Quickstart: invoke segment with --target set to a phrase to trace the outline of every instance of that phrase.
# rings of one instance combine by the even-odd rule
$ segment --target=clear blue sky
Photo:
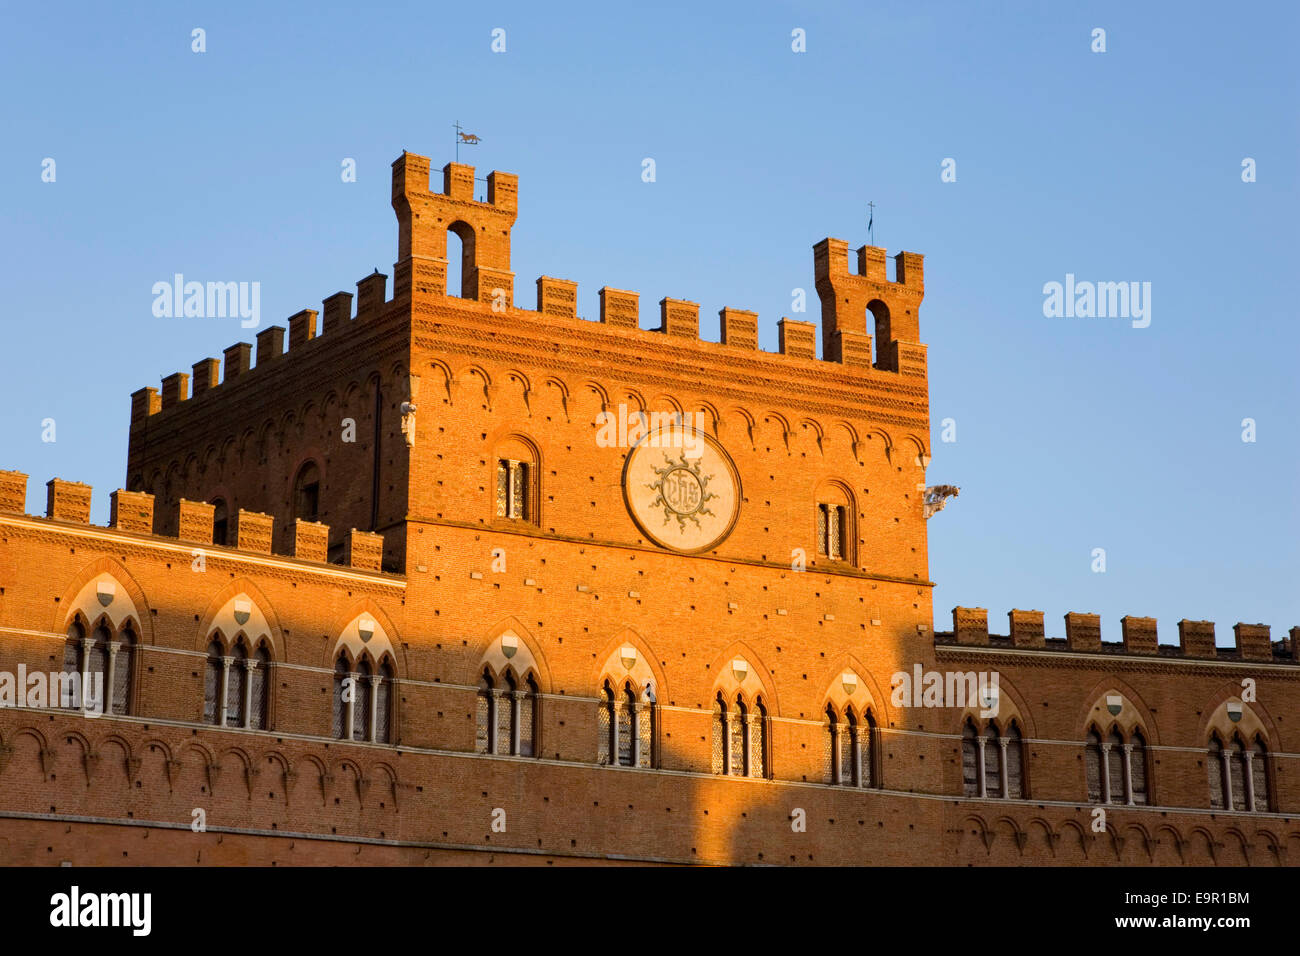
[[[7,4],[0,39],[4,141],[0,165],[5,344],[0,365],[0,466],[30,473],[29,510],[44,511],[44,482],[54,475],[95,485],[93,521],[106,522],[109,492],[124,483],[130,393],[254,333],[233,320],[153,318],[151,285],[171,277],[262,282],[262,326],[283,320],[396,258],[389,164],[405,148],[448,162],[456,119],[485,140],[462,159],[521,176],[513,262],[525,306],[538,274],[578,280],[580,314],[595,318],[601,284],[640,291],[643,326],[658,324],[653,303],[666,294],[700,302],[704,337],[717,339],[717,310],[725,305],[759,311],[762,347],[776,350],[776,320],[791,313],[791,289],[812,289],[811,245],[826,235],[866,242],[866,202],[876,202],[876,244],[927,255],[921,338],[929,344],[934,450],[929,481],[960,484],[963,493],[929,524],[937,626],[946,629],[953,604],[986,606],[997,631],[1011,607],[1044,609],[1054,636],[1066,610],[1101,612],[1104,639],[1118,639],[1122,614],[1158,615],[1162,641],[1174,642],[1178,618],[1215,619],[1222,644],[1237,620],[1272,624],[1275,638],[1300,621],[1296,305],[1296,4],[850,3],[739,4],[725,17],[710,4],[279,4],[274,3]],[[1152,283],[1152,323],[1044,317],[1042,286],[1065,278]],[[956,419],[957,442],[939,442],[942,419]],[[207,53],[191,53],[192,28],[206,29]],[[358,182],[341,183],[343,158],[356,158]],[[641,182],[642,158],[657,160],[657,183]],[[1241,182],[1242,158],[1256,159],[1258,182]],[[56,419],[57,442],[41,442],[41,419]],[[1106,549],[1107,573],[1092,573],[1092,549]],[[940,163],[955,158],[957,182],[940,182]],[[1095,27],[1106,29],[1107,53],[1090,52]],[[807,53],[791,52],[792,29],[806,30]],[[41,182],[43,158],[56,159],[57,182]],[[1257,421],[1258,441],[1242,443],[1244,417]],[[506,29],[506,53],[489,49],[495,27]]]

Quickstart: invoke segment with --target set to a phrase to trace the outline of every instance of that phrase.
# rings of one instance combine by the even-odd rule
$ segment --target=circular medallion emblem
[[[643,533],[660,546],[683,553],[696,553],[711,549],[727,537],[735,523],[740,499],[740,480],[730,457],[714,439],[698,430],[678,426],[646,434],[630,450],[623,470],[623,493],[630,514]]]

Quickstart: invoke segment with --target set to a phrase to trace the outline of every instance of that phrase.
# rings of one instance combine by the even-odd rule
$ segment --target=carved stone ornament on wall
[[[639,529],[658,546],[682,553],[696,553],[712,549],[726,538],[736,523],[741,495],[739,476],[730,457],[716,440],[700,431],[673,426],[643,436],[628,453],[622,479],[624,497],[628,510]]]

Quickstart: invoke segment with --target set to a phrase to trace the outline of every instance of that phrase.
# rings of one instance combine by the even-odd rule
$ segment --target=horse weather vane
[[[457,122],[453,125],[456,132],[455,144],[456,148],[456,162],[459,163],[459,146],[463,143],[467,145],[477,145],[482,142],[481,138],[476,134],[468,133],[464,132],[464,128]]]

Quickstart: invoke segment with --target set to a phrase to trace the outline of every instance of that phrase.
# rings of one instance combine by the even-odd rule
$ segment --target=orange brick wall
[[[991,637],[978,612],[959,608],[960,635],[934,634],[923,505],[929,429],[925,347],[920,341],[921,256],[899,254],[895,283],[885,280],[885,250],[863,247],[850,271],[848,244],[828,238],[813,251],[826,361],[812,357],[804,324],[783,326],[784,355],[760,352],[752,335],[735,332],[726,344],[699,341],[693,302],[664,298],[667,333],[629,327],[635,294],[605,289],[610,322],[580,319],[571,282],[540,278],[537,311],[521,308],[508,246],[518,207],[516,177],[494,172],[485,202],[475,200],[473,167],[450,165],[430,190],[428,159],[405,153],[393,166],[399,238],[391,301],[377,275],[361,281],[355,319],[346,296],[326,299],[323,335],[309,339],[300,313],[291,350],[249,363],[234,349],[225,380],[188,399],[179,380],[134,395],[127,485],[135,492],[118,528],[91,528],[79,512],[27,518],[11,472],[0,476],[0,672],[59,669],[71,603],[95,575],[110,573],[140,612],[141,645],[130,716],[89,718],[52,709],[0,708],[0,861],[14,863],[550,863],[633,860],[672,863],[1281,863],[1300,836],[1288,716],[1298,705],[1294,651],[1247,632],[1266,658],[1224,652],[1213,659],[1042,639],[1031,612],[1020,612],[1014,638]],[[736,465],[742,496],[732,532],[703,554],[677,554],[649,541],[629,514],[621,481],[627,449],[599,445],[596,416],[619,409],[697,413]],[[920,664],[925,670],[994,671],[1025,735],[1027,797],[1009,801],[963,797],[959,737],[967,709],[896,706],[890,676]],[[235,593],[249,594],[267,621],[273,652],[269,728],[263,731],[202,726],[204,650],[213,614]],[[335,645],[359,612],[373,615],[392,639],[397,674],[392,745],[330,740]],[[1151,757],[1152,807],[1109,807],[1106,830],[1094,833],[1080,746],[1098,696],[1118,687],[1141,713]],[[1272,806],[1255,814],[1208,811],[1205,720],[1250,676],[1269,735]],[[475,684],[490,646],[509,629],[536,662],[541,697],[536,758],[475,755]],[[604,661],[631,643],[654,670],[658,703],[655,770],[597,766],[597,703]],[[757,672],[769,718],[768,780],[711,775],[712,697],[737,655]],[[860,678],[880,729],[877,790],[824,784],[825,709],[846,670]],[[273,519],[271,554],[179,540],[181,502],[215,498]],[[537,510],[531,523],[496,517],[496,459],[513,447],[535,451]],[[851,496],[855,533],[849,561],[817,557],[815,504],[828,491]],[[296,557],[291,482],[306,459],[322,467],[321,522]],[[340,565],[351,528],[383,534],[383,572]],[[445,295],[448,229],[470,246],[462,297]],[[375,446],[379,447],[379,520],[372,523]],[[154,534],[129,529],[152,504]],[[355,418],[357,442],[342,442],[342,418]],[[378,429],[373,416],[375,378],[384,395]],[[206,811],[207,832],[190,831],[195,808]],[[190,505],[188,529],[211,520]],[[330,565],[312,535],[328,535]]]

